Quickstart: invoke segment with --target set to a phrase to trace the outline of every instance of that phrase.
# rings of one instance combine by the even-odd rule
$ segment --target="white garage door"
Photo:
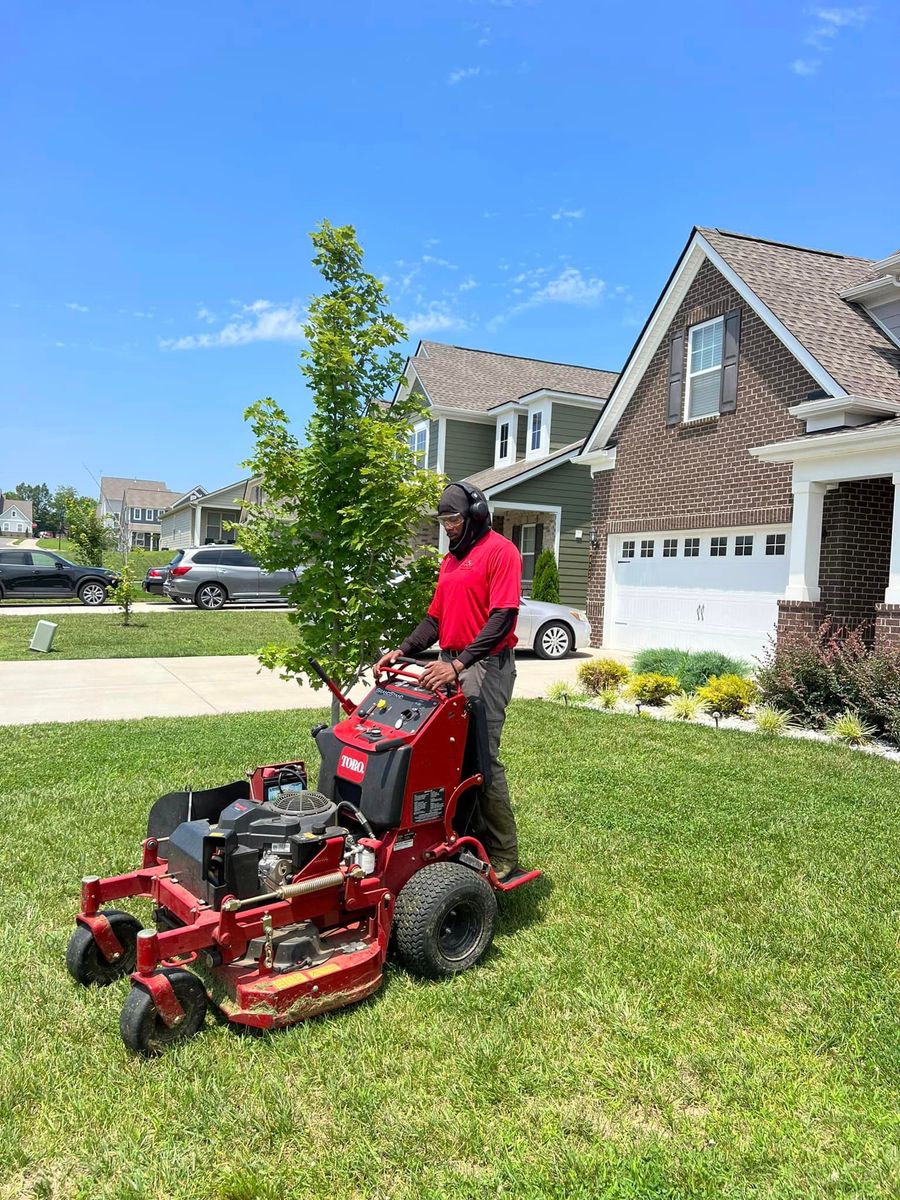
[[[650,647],[670,646],[690,650],[714,649],[749,659],[761,654],[776,629],[778,599],[784,596],[788,572],[789,530],[788,526],[625,535],[611,538],[612,562],[609,612],[604,639],[611,648],[632,651]]]

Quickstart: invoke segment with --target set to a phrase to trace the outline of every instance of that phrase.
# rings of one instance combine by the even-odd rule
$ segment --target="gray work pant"
[[[510,800],[505,769],[499,757],[500,743],[508,705],[512,695],[516,674],[514,652],[510,650],[478,661],[460,673],[460,686],[467,698],[479,698],[485,710],[491,770],[491,783],[480,789],[478,796],[479,817],[474,831],[483,843],[492,860],[509,865],[517,864],[518,856],[516,824]]]

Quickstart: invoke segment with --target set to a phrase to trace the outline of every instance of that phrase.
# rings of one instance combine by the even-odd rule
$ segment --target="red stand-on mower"
[[[495,891],[508,891],[538,877],[540,871],[519,872],[500,884],[479,839],[469,832],[477,791],[489,769],[483,710],[457,690],[433,693],[421,685],[418,662],[404,658],[382,675],[357,707],[325,679],[348,715],[334,727],[318,726],[312,730],[321,758],[317,791],[309,791],[302,761],[255,768],[246,779],[203,791],[169,793],[151,807],[140,869],[122,875],[82,879],[82,908],[65,956],[70,973],[82,985],[104,985],[129,973],[133,984],[121,1014],[121,1037],[132,1051],[151,1054],[200,1030],[210,1000],[231,1023],[263,1029],[281,1027],[364,998],[380,985],[392,930],[399,956],[408,969],[430,978],[448,977],[477,963],[492,941],[496,919]],[[145,929],[128,913],[103,906],[133,896],[153,901],[155,929]]]

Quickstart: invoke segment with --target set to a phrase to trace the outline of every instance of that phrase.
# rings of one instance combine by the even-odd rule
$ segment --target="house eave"
[[[879,422],[872,426],[838,430],[750,448],[748,452],[755,458],[768,463],[793,463],[839,456],[843,453],[869,452],[884,449],[900,449],[900,424]]]

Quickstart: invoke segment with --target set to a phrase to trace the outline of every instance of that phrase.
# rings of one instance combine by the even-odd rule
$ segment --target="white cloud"
[[[252,315],[245,318],[235,317],[217,331],[171,339],[161,339],[159,345],[162,350],[184,350],[239,346],[259,342],[283,341],[296,343],[304,339],[303,323],[304,313],[298,301],[293,301],[290,305],[278,306],[269,301],[259,300],[250,305],[243,306],[245,312]]]
[[[154,319],[155,314],[151,312],[137,311],[132,312],[132,316],[136,318],[147,319]]]
[[[65,307],[73,311],[81,313],[88,313],[89,308],[76,302],[66,302]]]
[[[606,282],[596,276],[585,276],[579,268],[569,266],[563,269],[553,278],[541,283],[541,276],[547,272],[547,268],[537,268],[532,271],[525,272],[514,278],[513,283],[524,283],[526,288],[513,288],[513,295],[526,295],[525,299],[517,302],[507,311],[492,318],[486,325],[489,330],[494,331],[511,318],[522,312],[549,304],[562,304],[580,307],[594,307],[600,303],[607,291]],[[527,294],[526,289],[531,289],[531,295]]]
[[[552,214],[552,220],[557,221],[562,219],[573,220],[580,220],[585,216],[586,210],[584,207],[574,210],[566,210],[560,209]]]
[[[803,40],[805,44],[812,47],[820,56],[828,54],[835,48],[839,33],[846,29],[860,29],[865,25],[872,13],[872,9],[866,5],[856,7],[812,7],[806,11],[816,22],[805,34]],[[798,57],[791,62],[790,67],[791,71],[798,76],[809,77],[816,75],[824,63],[823,57]]]
[[[424,264],[438,266],[446,268],[450,270],[457,270],[459,266],[445,259],[426,254],[421,257]]]
[[[214,324],[217,319],[216,314],[209,310],[205,305],[201,304],[196,313],[196,319],[207,324]]]
[[[66,345],[67,344],[61,341],[57,341],[53,343],[56,348],[65,348]]]
[[[479,75],[481,71],[481,67],[475,66],[474,67],[458,68],[450,72],[448,79],[448,84],[455,85],[467,79]]]
[[[467,327],[466,321],[461,317],[450,312],[446,305],[434,301],[424,310],[416,313],[406,318],[401,318],[409,333],[420,336],[427,333],[441,333],[462,330]]]
[[[459,284],[458,291],[462,293],[466,292],[478,287],[478,282],[473,277],[469,276]]]

